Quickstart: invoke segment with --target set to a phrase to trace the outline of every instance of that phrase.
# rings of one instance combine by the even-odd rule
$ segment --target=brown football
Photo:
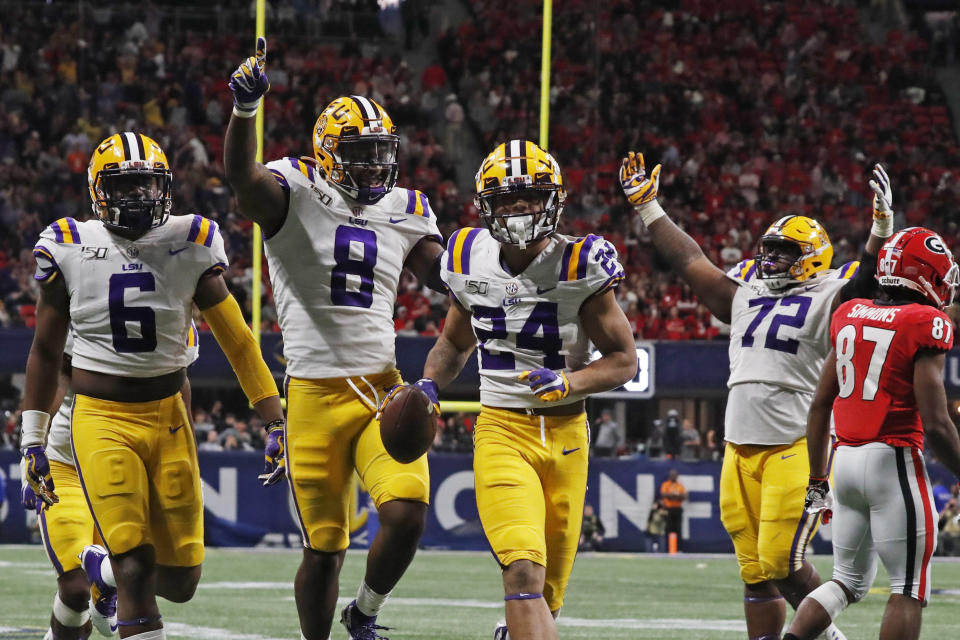
[[[415,386],[403,385],[382,409],[380,420],[380,432],[382,441],[389,455],[397,461],[405,464],[413,462],[426,453],[434,440],[436,429],[436,417],[432,412],[432,404],[427,394]]]

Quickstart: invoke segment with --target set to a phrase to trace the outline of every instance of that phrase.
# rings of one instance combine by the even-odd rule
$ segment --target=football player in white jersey
[[[44,443],[56,387],[49,383],[58,375],[68,328],[74,335],[71,386],[75,394],[72,407],[70,441],[81,488],[105,548],[87,546],[81,554],[81,563],[92,585],[104,599],[116,590],[119,636],[139,640],[157,640],[165,637],[155,594],[180,603],[191,599],[199,579],[203,554],[203,508],[194,437],[180,392],[189,360],[187,341],[195,302],[234,369],[247,396],[270,430],[282,430],[283,415],[275,382],[221,275],[226,266],[223,242],[215,223],[200,216],[170,216],[172,176],[161,146],[144,134],[125,132],[109,136],[94,151],[87,176],[96,219],[83,222],[62,218],[43,231],[33,253],[37,262],[36,279],[42,283],[35,336],[27,362],[21,445],[29,484],[38,498],[55,511],[57,498]]]
[[[619,179],[627,197],[642,218],[657,249],[717,319],[731,324],[729,392],[725,420],[726,445],[720,484],[720,517],[734,544],[744,588],[744,606],[748,636],[754,640],[778,639],[786,618],[785,598],[795,609],[806,595],[820,584],[819,574],[803,556],[820,520],[803,510],[809,469],[806,453],[806,417],[829,346],[829,323],[832,310],[849,298],[870,296],[875,289],[876,254],[893,229],[892,195],[887,177],[880,164],[874,169],[874,224],[859,266],[855,262],[830,270],[833,250],[826,232],[817,221],[800,215],[786,215],[772,224],[760,240],[759,256],[725,273],[707,259],[695,241],[670,220],[657,201],[660,165],[647,177],[641,154],[631,153],[623,162]],[[833,625],[825,633],[829,639],[844,637]]]
[[[378,637],[376,616],[413,558],[423,529],[430,490],[426,455],[411,464],[398,464],[383,448],[375,415],[386,390],[402,382],[396,367],[393,315],[400,273],[405,267],[433,288],[444,291],[438,268],[442,245],[435,217],[423,192],[397,187],[399,137],[393,122],[380,105],[364,96],[343,96],[330,103],[320,114],[313,132],[314,159],[283,158],[264,165],[257,162],[254,116],[269,86],[264,69],[266,42],[259,38],[256,52],[235,71],[230,81],[235,103],[224,145],[226,175],[237,196],[240,213],[261,226],[287,362],[286,466],[305,547],[294,587],[303,639],[328,640],[338,593],[338,577],[348,543],[348,507],[352,473],[356,470],[378,509],[380,529],[370,545],[365,576],[355,600],[342,611],[341,620],[353,640],[373,640]]]
[[[96,585],[91,585],[81,566],[80,557],[85,547],[101,543],[81,487],[72,450],[70,434],[74,393],[70,387],[73,335],[68,333],[65,348],[45,450],[50,463],[51,476],[56,487],[59,500],[54,510],[45,509],[43,500],[38,500],[26,479],[22,480],[21,501],[24,508],[37,511],[41,534],[48,557],[57,573],[58,590],[54,600],[50,626],[43,640],[72,640],[89,637],[92,625],[103,635],[112,636],[117,628],[115,593],[101,594]],[[198,334],[193,324],[187,336],[189,362],[195,361],[199,354]],[[185,379],[181,392],[186,407],[190,407],[191,390],[189,380]]]
[[[533,142],[515,139],[498,146],[484,161],[476,176],[477,202],[485,228],[461,228],[449,238],[441,272],[453,299],[441,336],[428,355],[423,378],[415,384],[436,401],[437,391],[455,379],[474,348],[478,349],[482,407],[474,431],[474,467],[477,504],[484,532],[501,566],[507,623],[497,627],[494,638],[520,640],[558,638],[554,619],[562,606],[579,539],[587,477],[589,430],[583,402],[589,394],[613,389],[635,377],[638,364],[631,328],[612,291],[625,276],[613,245],[596,235],[576,239],[555,233],[566,193],[556,159]],[[602,355],[591,363],[591,342]]]

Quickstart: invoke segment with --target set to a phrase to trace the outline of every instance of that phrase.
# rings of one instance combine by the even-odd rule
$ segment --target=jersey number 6
[[[124,299],[126,289],[137,289],[148,292],[156,291],[154,274],[146,271],[136,273],[121,273],[111,275],[109,283],[109,301],[110,323],[114,348],[117,353],[134,353],[155,351],[157,345],[156,320],[153,309],[147,306],[125,306]],[[140,326],[140,337],[128,335],[127,322],[138,322]]]

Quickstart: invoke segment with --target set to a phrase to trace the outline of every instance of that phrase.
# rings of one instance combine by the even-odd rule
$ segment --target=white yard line
[[[165,634],[182,636],[196,640],[289,640],[289,638],[276,638],[252,634],[241,633],[234,631],[225,629],[210,627],[203,627],[174,622],[164,622]]]
[[[743,620],[679,618],[675,619],[589,619],[568,617],[561,615],[557,622],[559,626],[597,628],[633,629],[644,630],[650,629],[671,630],[682,630],[715,631],[737,633],[742,633],[746,631],[746,624]]]

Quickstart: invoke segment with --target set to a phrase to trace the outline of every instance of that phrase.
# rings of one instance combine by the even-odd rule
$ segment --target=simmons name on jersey
[[[451,235],[442,262],[441,276],[458,303],[471,313],[471,324],[477,340],[482,405],[495,407],[534,408],[543,405],[531,392],[528,384],[516,379],[522,371],[544,367],[555,370],[579,370],[590,362],[590,344],[579,319],[580,306],[589,298],[617,286],[624,276],[615,248],[600,236],[592,235],[580,239],[555,234],[550,236],[549,243],[520,275],[510,274],[500,262],[500,244],[484,228],[463,228]],[[581,401],[582,395],[570,394],[563,404]]]
[[[151,377],[167,374],[189,366],[188,335],[191,327],[192,303],[198,281],[206,272],[226,270],[227,262],[223,241],[215,222],[198,215],[170,216],[167,222],[150,230],[136,240],[129,240],[108,231],[98,219],[81,222],[69,218],[59,219],[43,231],[33,252],[37,261],[36,279],[42,282],[62,276],[69,295],[71,327],[75,338],[72,363],[75,368],[127,377]]]
[[[326,378],[378,373],[395,367],[395,338],[393,318],[398,282],[406,258],[415,245],[426,236],[442,239],[426,196],[422,192],[396,187],[375,204],[349,206],[341,193],[327,183],[312,165],[293,158],[283,158],[266,165],[289,196],[288,214],[280,229],[264,242],[284,344],[288,375],[305,378]]]

